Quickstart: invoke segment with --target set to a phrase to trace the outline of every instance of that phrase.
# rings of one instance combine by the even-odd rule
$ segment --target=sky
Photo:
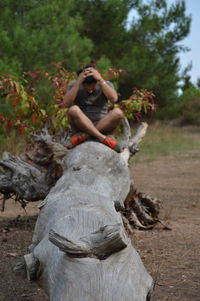
[[[192,63],[192,67],[191,71],[188,72],[191,77],[191,80],[193,84],[197,84],[197,79],[200,78],[200,0],[185,0],[186,6],[186,15],[191,15],[192,19],[190,31],[189,35],[186,38],[179,43],[182,45],[187,46],[191,50],[187,52],[183,52],[179,53],[180,60],[181,66],[181,71],[191,63]],[[177,3],[175,2],[179,0],[167,0],[169,6],[173,3]],[[132,11],[129,16],[128,21],[132,22],[131,21],[133,15],[136,17]]]
[[[183,67],[186,67],[191,61],[192,63],[192,69],[189,73],[191,76],[191,80],[195,85],[196,83],[198,78],[200,78],[200,0],[186,0],[186,12],[187,14],[191,14],[192,18],[192,19],[190,34],[182,41],[182,45],[183,44],[191,49],[189,52],[183,53],[180,54],[181,63]],[[172,0],[168,1],[171,2],[175,2]]]

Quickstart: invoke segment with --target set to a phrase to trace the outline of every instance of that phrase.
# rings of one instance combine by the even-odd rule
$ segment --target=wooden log
[[[115,210],[115,203],[122,203],[128,194],[130,187],[130,178],[128,166],[120,154],[97,142],[87,142],[78,146],[69,153],[64,160],[65,168],[62,176],[48,195],[42,208],[36,224],[32,244],[30,248],[34,257],[38,260],[42,269],[38,281],[46,291],[50,300],[63,301],[90,301],[94,300],[101,301],[121,300],[130,301],[146,301],[153,284],[152,279],[146,270],[138,254],[133,247],[124,228],[121,214]]]
[[[50,301],[90,301],[94,300],[101,301],[121,300],[130,301],[143,301],[150,300],[151,291],[153,286],[153,280],[146,270],[138,254],[131,243],[125,228],[131,232],[131,225],[143,229],[147,229],[153,225],[157,216],[156,201],[152,202],[142,194],[135,195],[129,173],[128,164],[129,156],[136,153],[139,143],[147,130],[147,124],[141,124],[134,138],[130,139],[130,128],[126,119],[124,123],[124,135],[122,141],[125,149],[120,155],[99,142],[85,142],[68,152],[64,146],[55,142],[46,134],[35,137],[36,147],[28,153],[23,154],[19,159],[6,154],[0,164],[4,168],[4,172],[0,173],[3,185],[0,189],[4,194],[15,193],[19,199],[33,201],[40,198],[45,200],[40,205],[41,210],[37,221],[30,249],[31,253],[24,256],[24,263],[19,266],[26,269],[28,279],[37,281],[45,290],[49,297]]]
[[[119,251],[123,249],[127,246],[128,242],[125,232],[123,228],[122,224],[118,224],[114,225],[107,225],[101,228],[97,231],[87,236],[80,238],[79,241],[73,241],[62,236],[50,229],[49,236],[49,240],[53,243],[60,248],[60,250],[64,252],[70,256],[77,257],[95,257],[100,259],[104,259],[113,253]]]
[[[0,192],[4,195],[2,207],[2,212],[4,209],[6,200],[14,196],[16,201],[18,201],[25,206],[27,202],[32,202],[45,199],[48,193],[51,188],[62,174],[63,170],[59,157],[62,152],[62,157],[67,153],[67,149],[60,144],[51,142],[48,134],[46,138],[44,135],[37,137],[33,148],[29,152],[23,153],[18,157],[15,157],[6,152],[3,153],[3,158],[0,162],[0,166],[3,168],[0,172]],[[54,156],[54,152],[56,149],[56,156]],[[59,148],[56,146],[59,145]]]

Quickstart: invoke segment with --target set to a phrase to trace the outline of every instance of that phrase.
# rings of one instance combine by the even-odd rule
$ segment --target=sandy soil
[[[133,238],[133,243],[140,254],[147,269],[154,279],[155,283],[153,300],[158,301],[195,301],[200,300],[200,282],[199,278],[200,256],[199,250],[200,240],[200,221],[199,217],[200,209],[200,154],[196,152],[188,152],[179,156],[168,156],[159,158],[156,161],[133,164],[131,171],[134,177],[136,187],[141,191],[156,197],[162,200],[162,208],[160,217],[172,227],[171,231],[163,230],[162,226],[157,226],[154,230],[146,231],[135,231]],[[27,247],[30,243],[33,229],[35,221],[35,217],[13,219],[18,215],[22,215],[26,216],[21,208],[16,204],[9,202],[7,206],[7,210],[1,214],[0,225],[0,295],[0,300],[3,301],[27,300],[32,301],[43,301],[47,300],[42,291],[35,284],[16,276],[12,272],[12,268],[27,251]],[[38,210],[35,204],[30,204],[27,209],[27,215],[37,214]]]
[[[200,211],[200,154],[194,152],[192,153],[187,153],[181,156],[173,156],[163,157],[159,160],[144,164],[139,164],[132,168],[135,175],[135,183],[139,190],[143,191],[162,200],[163,206],[161,213],[161,218],[169,223],[172,229],[171,231],[163,231],[161,227],[150,231],[136,231],[133,238],[133,243],[139,252],[146,267],[153,277],[155,282],[154,296],[153,300],[160,301],[194,301],[200,300],[200,282],[199,278],[200,256],[199,248],[200,242],[200,221],[199,217]]]

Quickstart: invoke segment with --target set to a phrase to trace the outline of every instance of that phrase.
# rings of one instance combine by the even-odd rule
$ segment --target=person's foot
[[[123,151],[123,147],[121,146],[119,142],[116,141],[113,137],[114,136],[106,136],[104,140],[101,142],[106,145],[112,149],[119,153]]]
[[[83,133],[77,133],[72,136],[68,138],[67,138],[65,146],[69,149],[70,149],[82,143],[87,140],[87,138],[85,134]]]

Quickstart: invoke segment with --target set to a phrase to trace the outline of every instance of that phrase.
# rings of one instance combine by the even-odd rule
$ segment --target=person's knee
[[[80,112],[80,108],[76,105],[74,105],[70,107],[68,111],[68,116],[73,118],[74,117],[78,116]]]
[[[118,120],[121,120],[124,116],[124,115],[121,109],[117,108],[114,108],[112,113],[113,113],[114,118]]]

